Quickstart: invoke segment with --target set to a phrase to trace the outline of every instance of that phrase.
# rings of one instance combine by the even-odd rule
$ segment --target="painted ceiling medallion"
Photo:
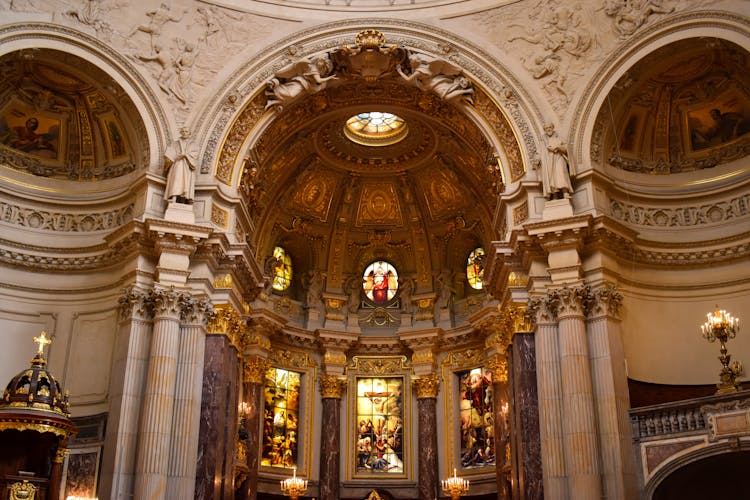
[[[394,144],[405,138],[408,133],[408,127],[405,121],[400,117],[392,113],[372,111],[360,113],[348,119],[344,128],[344,132],[347,138],[356,143],[367,146],[386,146]]]

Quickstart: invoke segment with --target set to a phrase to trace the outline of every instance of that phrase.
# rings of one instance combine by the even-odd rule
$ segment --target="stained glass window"
[[[274,248],[273,255],[274,260],[272,264],[273,277],[272,288],[279,291],[284,291],[291,285],[292,275],[292,263],[291,258],[282,247],[278,246]]]
[[[461,465],[465,468],[481,467],[495,464],[494,419],[492,409],[492,387],[491,374],[483,368],[477,368],[457,373],[459,380],[460,401],[459,406],[460,423]]]
[[[292,468],[297,467],[298,443],[298,428],[300,389],[300,373],[277,368],[269,368],[266,373],[264,391],[264,408],[263,439],[261,465],[266,466]]]
[[[383,378],[357,378],[357,447],[356,454],[357,460],[356,473],[399,474],[404,473],[403,452],[404,441],[403,426],[403,400],[402,395],[403,377],[387,377]]]
[[[360,113],[348,119],[344,128],[345,135],[351,140],[357,143],[369,146],[380,146],[391,145],[401,140],[406,136],[408,129],[404,120],[400,117],[391,113],[374,111]]]
[[[392,300],[395,295],[398,288],[398,274],[396,269],[389,263],[385,261],[376,261],[369,265],[365,270],[363,277],[363,289],[368,299],[378,304],[384,304]]]
[[[469,255],[467,261],[466,273],[468,282],[471,287],[478,290],[483,288],[483,280],[485,256],[484,250],[480,247],[472,251]]]

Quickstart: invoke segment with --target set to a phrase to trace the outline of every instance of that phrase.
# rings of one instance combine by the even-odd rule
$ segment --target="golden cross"
[[[51,339],[46,338],[46,332],[42,331],[41,335],[38,337],[34,337],[32,340],[38,344],[38,354],[42,354],[43,356],[44,346],[52,343]]]

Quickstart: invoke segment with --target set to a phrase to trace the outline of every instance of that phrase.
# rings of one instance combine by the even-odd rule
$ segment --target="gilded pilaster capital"
[[[346,380],[340,376],[336,375],[322,374],[319,379],[320,389],[322,397],[332,399],[340,399],[346,387]]]
[[[413,380],[413,384],[416,390],[417,398],[419,399],[432,398],[436,398],[439,390],[440,381],[436,374],[429,374],[417,377]]]
[[[504,315],[499,316],[493,316],[478,325],[479,329],[485,334],[485,347],[488,349],[493,349],[504,353],[511,341],[513,322],[512,318]]]
[[[214,312],[209,321],[207,327],[207,333],[217,335],[226,335],[230,343],[239,349],[241,330],[245,326],[239,314],[229,304],[215,305]]]
[[[270,364],[266,359],[257,356],[243,359],[243,380],[248,383],[262,384],[265,379],[265,374]]]
[[[489,358],[485,363],[485,367],[491,374],[493,383],[498,382],[508,382],[508,364],[506,356],[496,355]]]
[[[65,458],[69,455],[69,449],[67,448],[62,447],[58,447],[55,454],[54,462],[60,464],[64,463]]]

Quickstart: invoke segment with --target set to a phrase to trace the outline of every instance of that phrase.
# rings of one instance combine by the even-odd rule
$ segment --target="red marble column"
[[[238,385],[241,376],[239,367],[237,351],[228,334],[232,327],[232,322],[239,322],[239,316],[220,308],[209,324],[205,348],[199,438],[199,448],[196,478],[195,500],[235,499],[233,462],[238,433],[236,424]]]
[[[505,356],[496,355],[488,360],[487,367],[491,373],[493,386],[493,408],[496,467],[497,500],[511,500],[510,476],[511,466],[510,459],[510,430],[509,425],[510,399],[508,387],[508,364]]]
[[[510,399],[511,445],[514,456],[513,464],[516,468],[513,474],[515,481],[512,498],[524,500],[540,500],[544,498],[538,401],[537,390],[535,343],[534,333],[514,333],[509,354],[509,381]]]
[[[259,467],[259,460],[261,441],[261,421],[263,409],[263,386],[264,376],[268,366],[268,361],[259,357],[252,357],[244,360],[244,394],[243,401],[247,406],[247,411],[244,422],[247,438],[246,443],[248,476],[241,488],[239,498],[253,500],[257,499],[257,490]]]
[[[321,375],[320,380],[320,386],[322,397],[322,409],[320,457],[319,500],[339,500],[339,494],[340,446],[340,402],[345,383],[338,375]]]
[[[417,377],[414,381],[417,396],[418,416],[418,488],[419,500],[432,500],[438,497],[438,471],[437,438],[436,401],[439,385],[439,379],[435,374]]]

